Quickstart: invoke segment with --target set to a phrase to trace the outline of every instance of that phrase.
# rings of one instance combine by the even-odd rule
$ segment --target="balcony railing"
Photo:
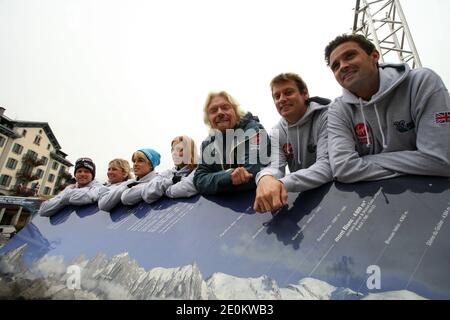
[[[37,166],[41,166],[45,164],[45,160],[44,158],[38,159],[35,155],[28,153],[26,153],[22,158],[24,162],[26,162],[35,167]]]
[[[24,197],[28,197],[35,196],[36,191],[35,189],[27,188],[21,188],[20,186],[16,186],[13,190],[13,195],[18,196]]]
[[[40,178],[39,176],[35,174],[33,176],[33,174],[29,172],[24,170],[21,170],[17,172],[17,177],[22,180],[27,181],[31,181],[38,180]]]

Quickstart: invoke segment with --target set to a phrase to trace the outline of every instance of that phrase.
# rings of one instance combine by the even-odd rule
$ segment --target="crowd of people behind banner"
[[[288,192],[301,192],[313,189],[334,180],[344,183],[385,179],[411,174],[450,177],[450,101],[449,94],[441,78],[430,69],[422,68],[411,70],[407,64],[379,64],[380,55],[373,44],[363,35],[339,35],[325,48],[325,60],[343,90],[343,94],[332,102],[328,99],[310,96],[307,85],[296,73],[284,73],[277,76],[270,83],[274,103],[281,119],[269,134],[254,115],[241,109],[237,101],[227,92],[216,92],[208,94],[204,107],[204,122],[210,129],[208,137],[202,142],[199,158],[195,142],[188,136],[177,136],[170,142],[174,167],[163,172],[154,171],[160,162],[160,154],[150,147],[137,150],[131,156],[134,178],[128,160],[114,159],[108,165],[108,183],[104,185],[95,180],[96,168],[91,158],[81,158],[76,161],[74,172],[76,181],[53,198],[44,202],[38,212],[43,216],[51,216],[67,205],[83,205],[98,202],[99,209],[110,212],[117,204],[133,205],[142,201],[151,203],[164,196],[172,198],[190,197],[199,194],[215,194],[257,189],[253,207],[256,212],[274,212],[287,204]],[[286,175],[286,165],[290,171]]]

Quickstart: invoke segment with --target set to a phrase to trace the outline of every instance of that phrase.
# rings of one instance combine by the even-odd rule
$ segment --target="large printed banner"
[[[304,193],[289,195],[289,206],[275,214],[257,214],[252,209],[254,193],[229,194],[211,197],[197,197],[179,200],[163,199],[151,205],[142,203],[132,207],[119,206],[110,213],[99,211],[96,205],[83,207],[68,207],[51,218],[37,217],[0,250],[0,295],[20,298],[123,299],[374,299],[380,298],[433,299],[450,299],[450,224],[448,216],[450,209],[450,179],[409,176],[385,181],[347,185],[335,183]]]

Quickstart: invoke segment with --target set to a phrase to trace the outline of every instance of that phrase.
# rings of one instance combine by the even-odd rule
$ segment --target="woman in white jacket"
[[[44,202],[42,204],[38,212],[42,216],[46,216],[48,217],[52,216],[67,205],[85,205],[95,203],[101,194],[106,191],[105,187],[95,180],[95,163],[89,158],[81,158],[76,161],[74,172],[76,183],[67,187],[55,197]]]
[[[110,196],[112,204],[102,199],[100,209],[102,210],[109,211],[120,202],[118,199],[125,205],[133,205],[143,200],[141,194],[148,182],[149,182],[157,176],[154,169],[160,162],[160,154],[156,151],[147,147],[146,149],[141,149],[133,153],[132,158],[133,168],[134,174],[136,178],[127,181],[121,184],[116,188],[114,190],[114,194]]]
[[[194,184],[193,180],[198,161],[197,147],[193,139],[187,136],[177,136],[172,140],[171,145],[172,158],[175,166],[171,169],[165,171],[157,175],[142,191],[142,199],[148,203],[151,203],[157,200],[164,195],[171,198],[177,198],[190,197],[199,194]]]
[[[132,182],[132,178],[131,169],[128,161],[123,159],[115,159],[109,162],[107,174],[108,178],[108,182],[106,185],[108,191],[100,195],[98,202],[99,209],[105,211],[109,211],[113,209],[121,200],[121,195],[123,191],[120,187]]]

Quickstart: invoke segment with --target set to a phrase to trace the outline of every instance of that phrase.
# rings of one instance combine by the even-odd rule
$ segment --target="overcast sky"
[[[170,154],[170,142],[174,136],[184,134],[192,136],[199,146],[208,133],[202,121],[202,109],[207,93],[212,90],[226,90],[238,100],[244,109],[258,115],[265,128],[270,129],[279,119],[271,98],[269,81],[280,72],[295,72],[300,74],[308,84],[311,95],[319,95],[333,99],[342,92],[323,60],[323,49],[336,35],[352,31],[354,0],[327,0],[317,1],[295,0],[191,0],[138,1],[92,0],[0,0],[0,106],[6,108],[6,116],[18,120],[48,122],[72,164],[80,156],[90,156],[96,162],[98,180],[105,181],[108,161],[117,157],[130,159],[133,152],[140,148],[151,147],[163,154],[158,172],[173,166]],[[402,5],[423,64],[439,73],[448,87],[450,83],[450,43],[448,33],[450,29],[450,0],[403,0]]]

